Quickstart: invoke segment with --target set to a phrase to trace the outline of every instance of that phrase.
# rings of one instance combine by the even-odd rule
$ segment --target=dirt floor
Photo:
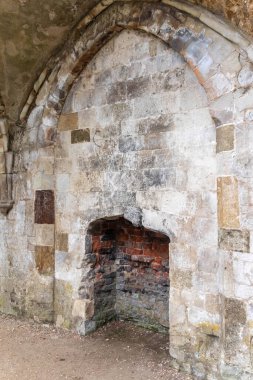
[[[169,367],[168,336],[145,330],[130,323],[122,322],[113,322],[86,337],[81,337],[72,332],[58,329],[50,325],[40,325],[30,321],[18,320],[12,317],[0,315],[0,379],[9,380],[15,379],[24,380],[59,380],[63,379],[76,380],[154,380],[158,379],[175,380],[190,380],[188,376],[181,374]]]

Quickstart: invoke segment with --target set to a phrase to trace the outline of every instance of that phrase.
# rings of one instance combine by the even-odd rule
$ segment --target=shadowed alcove
[[[142,326],[160,331],[167,332],[169,325],[169,242],[169,238],[161,233],[152,231],[142,227],[137,227],[122,217],[110,219],[100,219],[90,224],[88,232],[90,236],[90,251],[87,256],[91,269],[89,276],[93,283],[94,314],[92,319],[97,327],[113,319],[130,320]]]

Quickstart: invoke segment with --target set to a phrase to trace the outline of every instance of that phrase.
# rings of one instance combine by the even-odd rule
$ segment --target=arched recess
[[[131,29],[144,31],[159,38],[180,54],[188,63],[204,88],[211,102],[244,85],[243,81],[239,85],[235,77],[242,70],[242,65],[238,63],[238,57],[241,50],[240,46],[230,43],[222,36],[208,28],[201,32],[203,25],[200,21],[196,21],[189,15],[163,3],[157,2],[116,2],[109,6],[102,12],[83,30],[80,38],[76,40],[71,39],[64,50],[48,80],[44,81],[47,74],[44,70],[36,85],[40,89],[34,104],[45,107],[39,128],[39,144],[43,145],[53,144],[55,137],[54,130],[57,126],[57,122],[67,95],[73,83],[85,66],[103,45],[123,29]],[[245,65],[251,61],[244,50],[245,60]],[[228,68],[227,60],[232,53],[233,59]],[[223,42],[227,49],[217,51]],[[33,93],[28,103],[26,109],[32,101]],[[212,112],[216,118],[216,109]],[[246,39],[245,45],[250,46]],[[218,120],[221,125],[224,120]]]
[[[68,249],[56,243],[55,314],[62,325],[68,321],[76,326],[80,333],[86,334],[95,326],[89,318],[92,312],[92,298],[86,296],[91,291],[87,285],[87,278],[90,274],[88,225],[95,220],[121,215],[136,224],[140,223],[145,228],[163,233],[171,238],[171,263],[170,328],[172,352],[182,354],[182,346],[189,343],[189,330],[201,330],[200,322],[191,315],[191,322],[187,322],[187,306],[190,313],[198,312],[193,304],[205,293],[204,287],[193,286],[194,281],[205,282],[199,275],[197,256],[211,255],[213,266],[217,267],[217,234],[215,180],[215,153],[213,143],[215,139],[215,128],[207,108],[207,98],[203,89],[183,59],[158,39],[139,31],[132,30],[119,33],[101,49],[80,75],[69,93],[58,125],[55,162],[56,196],[56,235],[59,242],[68,236]],[[128,63],[130,58],[135,69],[141,61],[144,68],[144,78],[129,67],[125,67],[125,74],[119,74],[122,80],[117,81],[118,64],[111,67],[110,62],[124,61]],[[202,305],[203,319],[213,324],[219,322],[219,314],[205,312]],[[216,273],[204,273],[204,277],[212,284],[212,295],[216,294]],[[180,300],[181,291],[193,297],[194,302]],[[64,290],[67,282],[73,287],[69,295]],[[83,258],[78,271],[75,263]],[[194,180],[197,175],[199,181],[195,187]],[[68,169],[61,166],[68,161]],[[150,56],[157,50],[159,56]],[[202,233],[201,245],[198,240]],[[181,348],[177,346],[179,337]],[[216,299],[215,304],[220,307]]]
[[[176,222],[173,230],[172,219],[165,224],[161,214],[157,219],[157,213],[151,209],[145,208],[145,199],[142,203],[143,226],[151,229],[154,219],[161,227],[160,232],[168,233],[167,228],[176,233],[171,245],[172,283],[171,302],[173,313],[171,317],[171,355],[182,363],[187,360],[194,365],[198,363],[204,374],[211,362],[214,373],[218,371],[217,365],[210,358],[214,352],[222,351],[223,327],[223,304],[220,292],[223,287],[222,270],[222,259],[217,256],[217,242],[218,228],[235,229],[247,229],[245,216],[239,220],[237,200],[238,196],[237,180],[231,171],[227,174],[227,166],[223,164],[224,172],[220,168],[227,158],[220,153],[230,151],[224,143],[229,135],[230,147],[234,147],[236,133],[235,124],[245,123],[246,127],[250,119],[249,104],[252,92],[247,73],[248,57],[244,55],[244,60],[240,61],[240,48],[231,43],[209,28],[204,28],[202,23],[193,19],[186,14],[164,4],[145,2],[114,3],[89,24],[79,39],[71,46],[66,48],[61,60],[49,78],[42,86],[36,101],[36,105],[28,121],[30,123],[36,117],[38,135],[37,146],[42,149],[55,144],[59,119],[67,96],[73,84],[83,69],[97,52],[114,36],[124,29],[143,31],[160,39],[184,58],[190,66],[207,95],[209,110],[219,130],[218,138],[216,142],[219,163],[218,184],[226,203],[226,191],[235,192],[235,209],[232,214],[227,214],[222,205],[222,216],[219,216],[219,225],[214,227],[217,221],[216,208],[216,198],[208,198],[212,204],[212,228],[202,214],[198,221],[181,216],[181,226],[185,227],[189,236],[192,229],[199,232],[191,237],[196,240],[208,237],[212,250],[195,250],[185,241],[180,241],[180,236],[177,232],[183,233],[183,228],[177,230]],[[74,309],[76,314],[85,315],[85,305],[79,297],[77,288],[72,292],[68,289],[63,290],[70,293],[73,303],[67,313],[66,327]],[[61,236],[55,245],[64,246],[66,236]],[[206,262],[211,256],[212,267],[203,269]],[[118,214],[136,212],[130,208],[125,210],[120,209]],[[198,274],[186,268],[190,261]],[[86,231],[87,225],[79,227],[81,223],[79,219],[75,226]],[[58,323],[64,325],[64,316],[59,314]],[[200,201],[207,202],[208,197],[204,194]],[[190,210],[192,205],[190,197],[187,200]],[[155,194],[151,193],[150,198],[155,200]],[[212,141],[215,148],[215,132]],[[64,303],[64,293],[60,303]],[[212,230],[210,236],[205,232]],[[173,318],[177,314],[181,319]],[[170,202],[165,197],[163,202]],[[182,197],[177,202],[184,202]],[[198,295],[201,288],[201,297]],[[115,210],[111,215],[116,215]]]

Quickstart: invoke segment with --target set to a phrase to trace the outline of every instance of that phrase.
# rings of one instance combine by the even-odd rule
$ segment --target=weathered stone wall
[[[252,46],[237,35],[229,40],[223,36],[231,36],[231,29],[216,32],[192,17],[171,9],[163,4],[129,4],[112,6],[87,27],[76,41],[72,40],[52,73],[39,90],[25,129],[19,128],[11,145],[14,155],[14,165],[12,173],[14,206],[7,217],[1,215],[0,220],[2,235],[1,244],[0,303],[1,311],[31,316],[40,320],[55,320],[59,326],[69,327],[74,325],[82,332],[87,332],[89,327],[86,323],[91,311],[91,304],[85,301],[88,267],[85,257],[89,247],[88,227],[94,220],[108,216],[123,216],[135,224],[163,233],[170,237],[170,311],[171,354],[184,369],[193,373],[197,379],[218,379],[247,380],[252,377],[252,264],[253,200],[252,97]],[[153,34],[161,41],[140,32],[140,30]],[[138,31],[117,33],[125,28]],[[101,48],[114,35],[113,39]]]
[[[72,243],[67,252],[56,251],[56,295],[65,309],[55,308],[58,320],[71,321],[73,316],[66,314],[66,296],[62,289],[68,284],[77,295],[80,283],[71,279],[65,263],[75,256],[79,257],[85,246],[85,233],[90,222],[99,218],[129,214],[131,219],[131,210],[139,210],[143,226],[164,233],[171,238],[171,283],[170,314],[171,344],[176,355],[183,355],[183,350],[190,338],[189,329],[198,329],[204,319],[207,324],[220,326],[221,322],[217,303],[210,311],[205,309],[206,296],[217,301],[218,281],[217,227],[215,127],[209,112],[205,92],[192,72],[179,55],[157,40],[136,32],[123,32],[102,49],[88,65],[72,88],[59,121],[57,143],[55,176],[56,180],[56,234],[67,234]],[[81,286],[87,286],[85,266]],[[91,327],[82,324],[79,329],[84,332]],[[179,336],[182,343],[180,349],[176,352]],[[83,300],[82,316],[88,302]],[[78,300],[79,308],[82,300]]]

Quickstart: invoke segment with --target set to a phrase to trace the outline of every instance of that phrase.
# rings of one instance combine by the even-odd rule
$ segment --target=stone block
[[[35,225],[36,245],[41,246],[41,245],[52,246],[54,245],[54,225],[52,224],[35,224]]]
[[[230,124],[231,125],[225,125],[221,126],[216,129],[216,141],[217,143],[216,148],[216,152],[219,153],[225,151],[229,151],[234,149],[234,125]]]
[[[35,194],[35,223],[40,224],[54,224],[55,220],[55,215],[54,196],[54,192],[51,190],[37,190]]]
[[[124,82],[119,82],[112,85],[108,88],[108,93],[107,98],[108,104],[110,104],[126,100],[126,83]]]
[[[219,230],[219,247],[224,250],[228,251],[249,252],[250,248],[250,235],[249,231],[245,230],[220,229]]]
[[[237,337],[239,334],[239,327],[245,325],[247,319],[246,314],[245,305],[244,301],[236,299],[229,298],[225,298],[224,301],[225,313],[224,318],[225,316],[225,332],[226,336],[231,334],[233,337],[236,333]]]
[[[54,247],[48,246],[35,246],[35,258],[36,268],[40,274],[45,275],[52,275],[54,272],[55,263],[54,256]]]
[[[141,77],[143,78],[138,78],[131,80],[130,79],[127,83],[127,96],[129,99],[133,99],[139,97],[149,91],[151,86],[151,82],[150,77]]]
[[[85,300],[75,300],[72,311],[72,316],[77,318],[81,318],[85,320],[90,319],[93,317],[94,313],[94,303],[93,301]]]
[[[239,212],[239,208],[238,185],[238,181],[236,177],[230,176],[228,177],[219,177],[217,180],[218,207],[218,221],[219,227],[223,228],[227,228],[236,229],[240,227]]]
[[[56,236],[56,249],[60,251],[68,252],[68,234],[66,233],[57,233]]]
[[[85,142],[90,142],[90,131],[87,127],[86,129],[81,129],[72,131],[71,134],[71,144],[73,144]]]
[[[0,153],[0,174],[2,174],[6,173],[5,160],[5,155],[4,153]]]

